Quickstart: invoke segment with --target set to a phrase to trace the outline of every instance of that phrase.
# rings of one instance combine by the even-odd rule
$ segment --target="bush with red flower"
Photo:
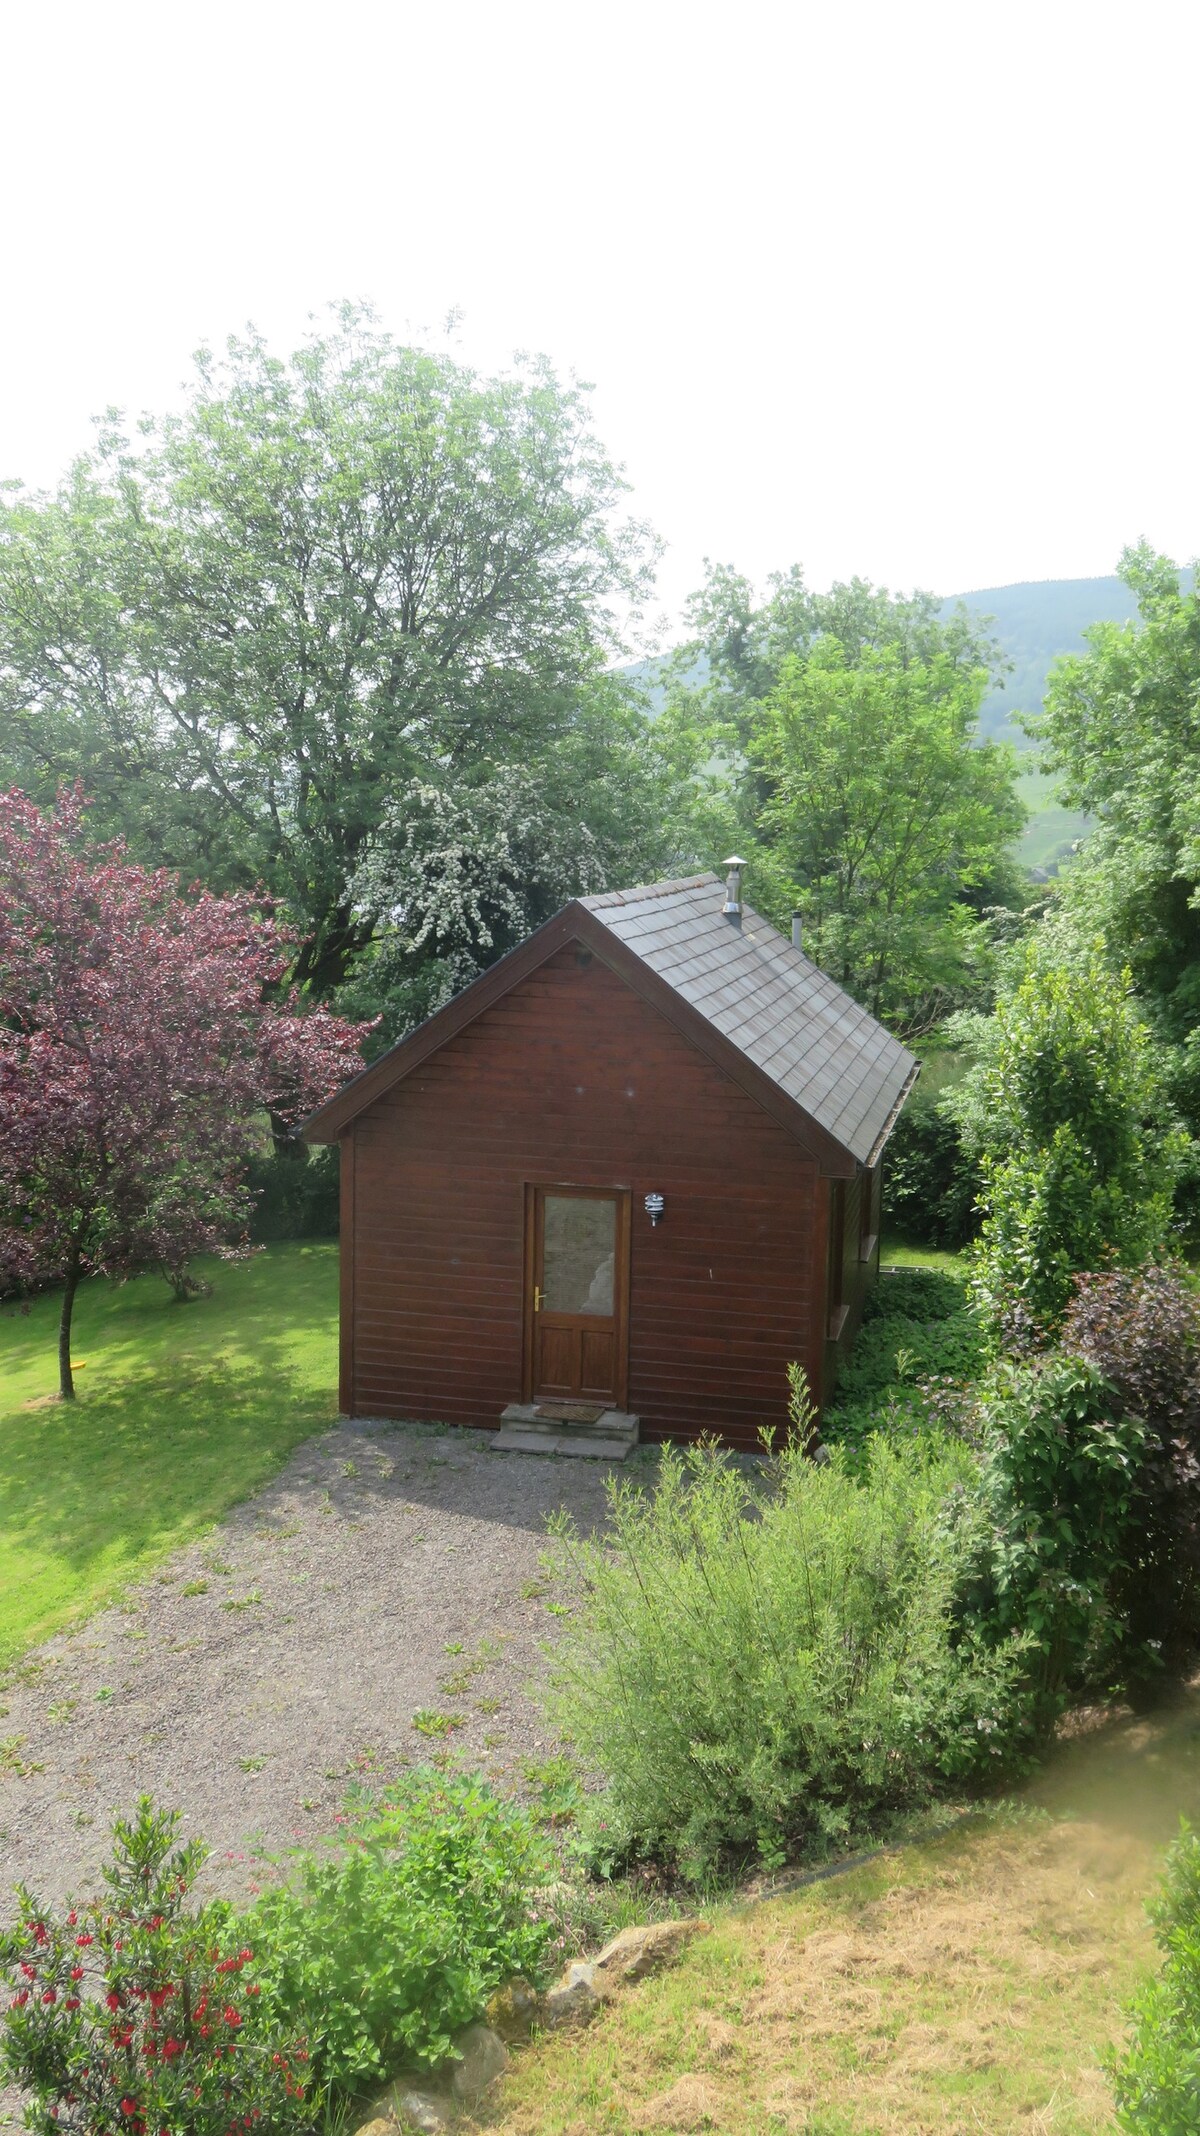
[[[0,1938],[0,1972],[8,1987],[8,2006],[0,2015],[0,2071],[27,2093],[26,2126],[41,2136],[212,2136],[279,2136],[310,2127],[314,2118],[305,2041],[275,2029],[262,2013],[254,1952],[238,1939],[236,1916],[222,1901],[196,1907],[188,1896],[206,1852],[201,1844],[176,1845],[179,1818],[142,1798],[132,1819],[116,1821],[104,1898],[54,1914],[20,1886],[18,1926]]]

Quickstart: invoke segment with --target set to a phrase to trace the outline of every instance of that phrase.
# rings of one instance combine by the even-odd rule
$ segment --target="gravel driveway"
[[[0,1907],[7,1916],[18,1877],[52,1900],[91,1886],[113,1814],[144,1791],[185,1813],[185,1835],[202,1835],[215,1850],[205,1883],[233,1894],[255,1886],[262,1855],[330,1830],[350,1777],[385,1780],[401,1767],[446,1750],[509,1785],[554,1747],[528,1688],[545,1667],[542,1645],[554,1631],[553,1591],[540,1572],[547,1515],[564,1504],[584,1529],[603,1522],[608,1463],[493,1452],[488,1433],[425,1426],[351,1422],[305,1444],[270,1486],[235,1510],[205,1542],[185,1549],[120,1604],[31,1654],[0,1696]]]

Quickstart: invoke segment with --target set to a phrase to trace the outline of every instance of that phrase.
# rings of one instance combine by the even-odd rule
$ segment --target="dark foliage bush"
[[[1061,1338],[1063,1350],[1089,1360],[1103,1375],[1123,1405],[1149,1427],[1124,1587],[1125,1605],[1135,1636],[1164,1647],[1167,1660],[1178,1662],[1200,1633],[1200,1290],[1183,1264],[1153,1263],[1139,1269],[1078,1277]]]
[[[902,1113],[888,1141],[883,1178],[883,1210],[886,1227],[913,1242],[954,1250],[975,1237],[981,1219],[975,1205],[982,1186],[982,1176],[976,1162],[965,1152],[958,1124],[929,1101],[921,1102],[920,1087]]]
[[[1141,1993],[1133,2007],[1129,2046],[1114,2058],[1113,2075],[1118,2125],[1132,2136],[1200,2136],[1200,1839],[1185,1826],[1167,1861],[1163,1889],[1151,1910],[1163,1959],[1161,1973]]]
[[[247,1183],[256,1201],[250,1230],[255,1243],[316,1237],[336,1237],[339,1227],[339,1151],[336,1144],[308,1150],[300,1146],[254,1158],[248,1170]]]

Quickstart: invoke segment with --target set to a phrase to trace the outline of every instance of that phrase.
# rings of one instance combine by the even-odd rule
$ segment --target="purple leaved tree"
[[[59,1352],[61,1397],[72,1399],[71,1320],[78,1284],[89,1273],[119,1278],[156,1267],[185,1295],[188,1259],[199,1252],[244,1252],[251,1207],[244,1169],[261,1135],[263,1114],[294,1124],[358,1068],[361,1028],[274,992],[286,967],[291,940],[261,896],[182,894],[175,875],[134,866],[120,846],[88,847],[82,796],[61,792],[56,810],[46,814],[18,792],[0,795],[0,1285],[62,1282]]]

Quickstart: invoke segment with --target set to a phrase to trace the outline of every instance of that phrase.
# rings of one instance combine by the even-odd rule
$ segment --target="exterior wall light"
[[[656,1226],[664,1213],[665,1203],[663,1194],[654,1192],[646,1195],[644,1204],[646,1212],[650,1218],[652,1226]]]

